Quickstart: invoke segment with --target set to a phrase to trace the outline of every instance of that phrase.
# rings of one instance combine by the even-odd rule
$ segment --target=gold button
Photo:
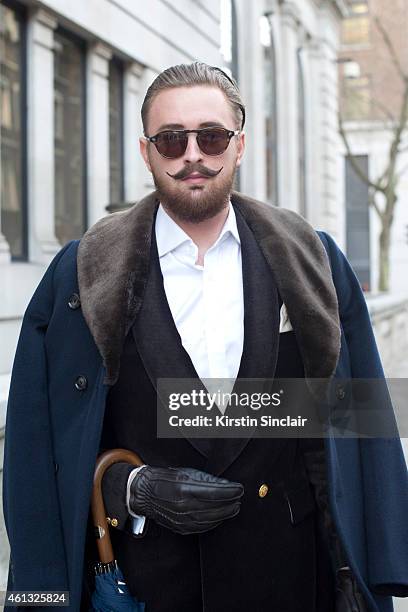
[[[112,518],[110,523],[113,527],[117,527],[118,523],[118,520],[116,518]]]
[[[265,497],[268,492],[268,487],[266,484],[262,484],[259,489],[258,494],[259,492],[259,497],[263,498],[264,497]]]

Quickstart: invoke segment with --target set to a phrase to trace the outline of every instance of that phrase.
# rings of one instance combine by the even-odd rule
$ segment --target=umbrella
[[[145,612],[145,605],[130,594],[123,575],[114,557],[103,499],[101,486],[103,474],[114,463],[122,461],[138,466],[143,464],[140,458],[133,452],[123,449],[112,449],[106,451],[99,456],[96,463],[92,496],[92,513],[100,561],[95,565],[95,590],[91,599],[92,606],[89,612]]]

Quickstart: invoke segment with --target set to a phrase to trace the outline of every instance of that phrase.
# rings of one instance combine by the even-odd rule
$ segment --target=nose
[[[184,154],[184,161],[190,163],[197,163],[203,160],[203,155],[198,145],[196,137],[197,136],[196,132],[187,134],[188,142],[186,150]]]

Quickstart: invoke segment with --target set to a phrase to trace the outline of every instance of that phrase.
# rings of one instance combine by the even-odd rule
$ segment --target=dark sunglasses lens
[[[164,156],[170,158],[175,158],[179,157],[183,155],[186,149],[187,145],[187,136],[184,134],[180,134],[173,132],[163,132],[158,135],[156,142],[156,147],[159,153]]]
[[[197,139],[200,148],[206,155],[218,155],[224,152],[227,148],[230,140],[228,135],[228,131],[223,129],[212,129],[210,130],[204,130],[198,134]]]

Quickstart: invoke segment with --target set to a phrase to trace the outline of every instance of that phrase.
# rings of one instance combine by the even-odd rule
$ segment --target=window
[[[121,63],[113,58],[109,63],[109,149],[110,171],[110,203],[118,203],[124,201],[124,185],[123,142],[123,68]]]
[[[349,157],[345,157],[345,164],[346,223],[347,235],[347,256],[360,282],[361,286],[364,291],[370,291],[370,235],[369,212],[369,194],[367,184],[361,180],[360,176],[355,171]],[[355,162],[364,174],[369,177],[369,159],[367,155],[354,156]]]
[[[54,77],[55,133],[55,231],[58,239],[62,245],[70,240],[81,238],[86,226],[86,191],[85,187],[86,167],[85,144],[85,92],[84,69],[84,50],[81,43],[66,33],[57,30],[54,37],[55,53]]]
[[[13,260],[23,260],[27,258],[27,222],[25,180],[26,175],[25,164],[26,159],[24,107],[25,103],[25,81],[23,23],[22,15],[5,3],[0,3],[0,96],[1,154],[1,230],[9,245]]]
[[[369,14],[367,1],[355,0],[350,0],[350,17],[347,17],[343,22],[343,29],[342,42],[346,45],[354,45],[369,44],[370,41],[369,36]]]
[[[344,119],[349,120],[362,120],[370,118],[372,111],[371,78],[368,76],[362,76],[355,78],[346,78],[343,83],[344,89],[343,112]]]

